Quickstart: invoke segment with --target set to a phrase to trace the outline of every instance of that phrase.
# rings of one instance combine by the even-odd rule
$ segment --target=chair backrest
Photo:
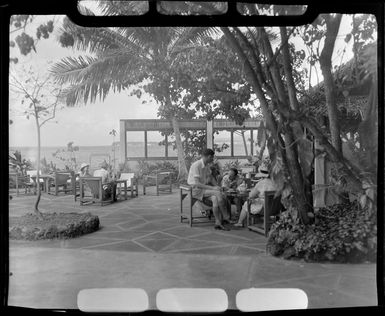
[[[55,184],[58,185],[62,185],[67,184],[67,180],[70,179],[71,179],[71,173],[67,172],[55,172]]]
[[[130,186],[131,184],[132,178],[136,177],[135,176],[135,173],[121,173],[119,180],[126,180],[127,182],[127,186]]]
[[[37,175],[37,170],[27,170],[26,173],[28,177],[30,183],[33,183],[34,182],[32,178],[30,178]],[[40,169],[39,174],[40,176],[42,173]],[[40,178],[40,182],[43,182],[42,178],[41,180]]]
[[[87,184],[87,185],[90,189],[92,194],[99,194],[99,191],[102,184],[102,177],[81,177],[79,178],[80,180],[78,181],[84,181],[82,182]]]
[[[31,176],[36,176],[37,174],[37,170],[27,170],[26,172],[28,176],[33,177]],[[42,174],[41,170],[40,169],[39,175],[40,175]]]
[[[281,195],[275,196],[276,192],[277,191],[265,191],[265,206],[267,213],[268,216],[272,216],[277,215],[282,212],[284,208],[281,202]]]

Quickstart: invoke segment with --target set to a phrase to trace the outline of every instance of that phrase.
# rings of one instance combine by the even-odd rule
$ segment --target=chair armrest
[[[181,184],[180,183],[179,188],[183,190],[190,191],[192,190],[192,186],[185,184]]]

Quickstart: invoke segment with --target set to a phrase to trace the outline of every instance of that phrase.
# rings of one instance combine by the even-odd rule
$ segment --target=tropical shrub
[[[118,167],[118,171],[121,173],[132,173],[133,171],[129,166],[127,162],[123,163],[119,163]]]
[[[42,160],[41,158],[41,165],[40,163],[41,168],[41,172],[44,174],[49,174],[53,173],[58,170],[55,164],[51,161],[48,164],[46,159],[45,156]]]
[[[237,159],[235,160],[226,162],[223,167],[223,172],[227,172],[228,171],[232,168],[235,168],[239,170],[241,165],[240,161]]]
[[[26,175],[26,171],[34,169],[33,163],[28,159],[22,158],[21,152],[17,150],[11,154],[9,157],[9,163],[10,167],[12,166],[13,171],[21,173],[22,175]]]
[[[303,258],[308,261],[322,261],[353,262],[376,261],[377,237],[377,221],[376,212],[369,214],[366,209],[361,208],[359,202],[337,204],[326,208],[322,208],[315,212],[315,220],[313,224],[305,226],[289,211],[283,212],[278,221],[272,225],[268,238],[267,249],[272,255],[277,256],[281,255],[286,258],[292,257]]]
[[[63,162],[64,163],[64,167],[66,171],[77,171],[79,166],[78,165],[76,156],[75,152],[79,151],[79,147],[77,146],[73,146],[73,142],[69,142],[66,148],[64,149],[58,149],[53,153],[52,154],[53,157]]]
[[[139,178],[143,178],[144,175],[154,174],[158,171],[162,171],[166,170],[174,172],[173,173],[173,181],[175,181],[178,177],[178,168],[172,163],[168,161],[164,161],[158,162],[151,164],[147,161],[146,160],[142,160],[137,163],[139,163],[138,167],[137,172]]]

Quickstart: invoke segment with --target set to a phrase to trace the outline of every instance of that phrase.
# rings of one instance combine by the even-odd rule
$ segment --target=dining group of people
[[[231,224],[235,227],[243,227],[248,211],[247,198],[251,200],[250,209],[251,214],[258,214],[263,211],[264,201],[264,191],[275,191],[275,186],[269,174],[269,171],[266,165],[261,165],[255,177],[262,179],[250,190],[249,195],[243,194],[245,198],[235,195],[226,195],[225,191],[242,192],[246,192],[247,188],[245,181],[236,168],[231,168],[227,174],[221,179],[217,177],[218,168],[213,169],[215,152],[211,149],[205,149],[202,153],[201,158],[192,164],[189,171],[187,183],[192,186],[192,197],[206,204],[211,201],[213,213],[215,220],[214,228],[218,230],[230,230]],[[235,222],[230,220],[230,215],[227,206],[228,202],[236,204],[239,215],[238,221]],[[226,200],[231,198],[231,201]]]
[[[101,177],[102,179],[102,187],[103,191],[102,192],[103,196],[102,199],[104,200],[112,197],[114,202],[117,200],[116,195],[116,189],[117,185],[115,181],[115,177],[109,167],[106,161],[104,161],[100,164],[100,168],[94,171],[93,175],[90,174],[89,169],[90,165],[87,163],[82,163],[76,180],[79,180],[79,177],[84,177],[88,176]]]

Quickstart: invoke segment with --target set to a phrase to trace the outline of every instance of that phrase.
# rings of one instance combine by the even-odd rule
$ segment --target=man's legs
[[[213,211],[215,219],[215,224],[217,225],[221,225],[222,224],[222,220],[225,221],[229,222],[229,214],[227,208],[227,204],[225,199],[223,195],[220,191],[216,190],[205,190],[204,192],[204,196],[206,197],[210,197],[211,200],[213,204]]]
[[[213,212],[215,220],[215,225],[221,225],[222,219],[221,214],[219,210],[219,205],[217,197],[215,195],[211,195],[210,198],[212,202],[213,208]]]

